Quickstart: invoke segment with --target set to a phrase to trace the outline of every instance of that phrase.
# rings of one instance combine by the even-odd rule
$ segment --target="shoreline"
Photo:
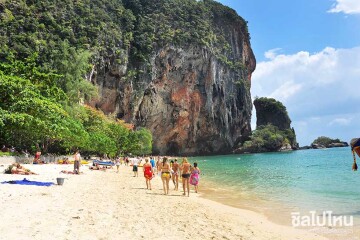
[[[0,182],[25,178],[36,181],[50,181],[56,183],[56,177],[65,177],[64,185],[60,186],[55,185],[48,187],[28,186],[12,184],[0,184],[0,189],[2,212],[1,219],[4,224],[0,226],[3,239],[25,239],[29,238],[42,239],[115,239],[123,238],[138,239],[146,238],[155,239],[188,239],[192,238],[257,239],[326,239],[318,234],[273,223],[264,216],[255,212],[225,205],[205,198],[191,190],[190,197],[183,197],[181,191],[174,191],[170,182],[170,196],[163,195],[162,184],[158,176],[152,180],[153,187],[152,191],[146,189],[145,180],[140,170],[139,177],[134,177],[130,167],[120,166],[120,173],[116,173],[116,168],[100,171],[90,171],[86,165],[81,167],[81,175],[59,174],[61,170],[72,170],[72,165],[43,164],[45,165],[24,165],[40,175],[16,175],[0,174]],[[5,167],[0,167],[1,173]]]
[[[234,197],[234,190],[232,190],[227,186],[221,186],[213,181],[204,179],[201,179],[200,197],[220,204],[226,206],[236,209],[253,212],[253,213],[258,214],[274,224],[282,226],[314,233],[319,234],[319,235],[328,239],[338,240],[345,239],[360,240],[360,230],[355,230],[355,228],[360,222],[360,218],[354,218],[354,227],[292,227],[291,221],[291,212],[310,213],[308,212],[299,210],[279,202],[258,198],[255,193],[242,193],[246,196],[246,200]],[[285,216],[285,212],[289,212],[288,216]]]

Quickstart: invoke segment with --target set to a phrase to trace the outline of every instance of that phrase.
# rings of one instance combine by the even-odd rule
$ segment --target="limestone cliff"
[[[263,98],[258,98],[254,100],[254,104],[256,111],[256,120],[257,118],[256,126],[257,130],[260,127],[265,126],[269,124],[274,126],[283,133],[285,137],[289,142],[285,141],[281,144],[277,146],[275,143],[274,149],[266,149],[269,150],[288,150],[295,149],[299,148],[296,138],[296,136],[294,128],[291,128],[291,121],[285,106],[280,102],[272,98],[268,98],[262,97]]]
[[[277,127],[281,130],[291,129],[290,128],[291,121],[289,117],[286,109],[284,105],[280,102],[272,98],[258,98],[254,100],[254,104],[256,111],[256,120],[257,118],[256,126],[258,127],[264,125],[271,124]]]
[[[153,134],[153,152],[162,154],[191,155],[229,153],[235,145],[241,142],[251,134],[251,128],[250,123],[252,107],[252,102],[250,94],[251,75],[255,68],[256,61],[250,46],[250,41],[245,22],[232,10],[223,6],[224,13],[215,12],[211,13],[213,28],[220,32],[229,48],[226,52],[220,52],[208,44],[200,44],[191,42],[180,44],[157,44],[149,54],[146,60],[140,61],[133,58],[133,50],[131,46],[127,51],[123,51],[116,57],[106,60],[106,64],[94,66],[94,73],[91,79],[99,88],[101,98],[91,104],[101,109],[106,113],[115,113],[117,117],[132,123],[137,127],[145,127],[151,130]],[[116,61],[120,56],[121,61]],[[211,4],[219,4],[211,1]]]

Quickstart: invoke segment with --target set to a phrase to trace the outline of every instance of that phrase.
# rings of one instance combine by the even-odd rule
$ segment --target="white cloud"
[[[343,126],[350,125],[350,124],[352,121],[352,117],[348,118],[337,118],[331,121],[331,123],[330,121],[328,125],[330,126],[335,125],[341,125]]]
[[[251,86],[252,97],[272,97],[282,102],[287,109],[291,119],[301,130],[297,134],[305,134],[310,137],[317,133],[325,136],[328,134],[320,132],[322,126],[326,126],[329,136],[336,133],[341,135],[346,133],[345,140],[353,133],[353,129],[349,126],[352,116],[360,116],[360,88],[358,87],[360,78],[360,46],[349,49],[342,49],[326,48],[319,52],[315,53],[311,53],[303,51],[291,55],[281,54],[276,54],[278,50],[272,50],[267,53],[268,60],[258,63],[252,78],[252,88]],[[302,136],[304,142],[307,136]],[[334,137],[341,138],[341,136],[335,136]],[[347,131],[343,130],[346,126]]]
[[[328,11],[332,13],[337,13],[342,12],[346,14],[360,14],[360,1],[358,0],[336,0],[336,3],[334,3],[333,7]]]
[[[277,52],[281,50],[281,48],[274,48],[276,49],[272,49],[266,52],[265,53],[265,57],[269,59],[274,59],[276,55]]]
[[[281,99],[285,100],[294,95],[301,90],[302,86],[301,84],[297,84],[293,82],[289,81],[287,83],[286,81],[283,85],[279,86],[274,92],[273,91],[269,97],[276,99]]]

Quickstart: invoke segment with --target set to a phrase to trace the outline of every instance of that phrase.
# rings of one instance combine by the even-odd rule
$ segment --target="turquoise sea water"
[[[353,159],[350,147],[338,148],[311,150],[301,150],[289,152],[277,153],[251,154],[197,157],[191,158],[191,162],[197,162],[202,172],[202,179],[208,188],[207,194],[215,200],[239,207],[254,209],[261,212],[282,215],[282,220],[288,219],[287,223],[291,222],[290,215],[291,211],[298,211],[304,213],[315,210],[319,215],[324,211],[331,211],[337,215],[352,216],[356,219],[355,224],[359,227],[360,211],[360,171],[355,172],[351,170]]]

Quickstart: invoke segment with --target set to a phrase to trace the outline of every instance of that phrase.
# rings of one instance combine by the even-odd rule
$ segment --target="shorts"
[[[80,164],[80,162],[76,160],[74,162],[74,170],[79,170]]]
[[[190,177],[190,174],[182,174],[182,178],[185,178],[186,179]]]
[[[135,166],[133,166],[133,171],[136,172],[138,171],[138,166],[133,165]]]

